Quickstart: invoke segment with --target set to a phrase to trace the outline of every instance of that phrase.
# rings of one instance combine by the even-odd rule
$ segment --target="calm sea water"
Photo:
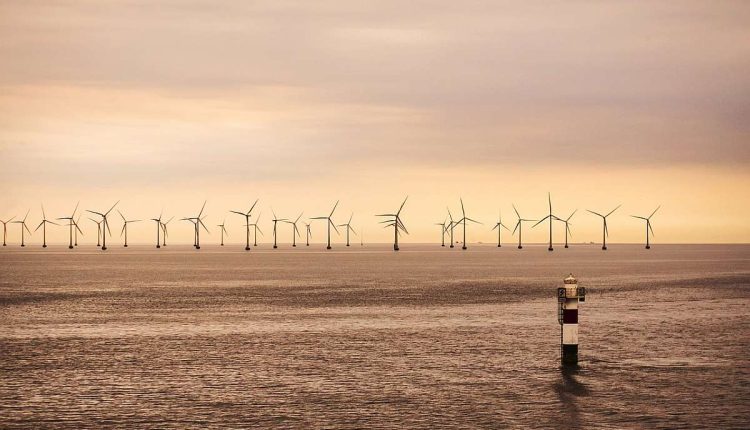
[[[243,246],[191,248],[111,247],[106,254],[92,248],[0,248],[0,428],[238,428],[243,427],[384,428],[487,427],[600,428],[750,428],[750,246],[656,246],[648,252],[636,245],[612,245],[608,252],[583,244],[549,253],[544,246],[530,246],[521,251],[511,247],[473,246],[467,251],[407,243],[398,254],[384,246],[340,247],[326,253],[321,247],[241,250]],[[589,291],[580,311],[580,370],[561,371],[555,290],[571,271]]]

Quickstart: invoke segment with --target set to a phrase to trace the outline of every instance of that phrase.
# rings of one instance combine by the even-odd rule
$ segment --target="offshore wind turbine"
[[[310,245],[311,231],[311,223],[305,223],[306,229],[306,246],[308,246]]]
[[[256,222],[252,224],[248,224],[248,229],[251,225],[254,229],[254,244],[253,246],[257,247],[257,234],[260,233],[262,237],[264,235],[263,234],[258,225],[262,212],[260,212],[256,218]]]
[[[159,216],[158,218],[152,218],[151,220],[156,222],[157,224],[157,233],[156,248],[160,248],[161,247],[161,243],[160,236],[162,229],[161,219],[163,215],[163,211],[162,211]]]
[[[101,216],[103,225],[101,229],[102,231],[102,251],[106,250],[106,234],[108,231],[111,237],[111,231],[109,228],[107,217],[108,215],[115,207],[119,203],[119,199],[109,210],[103,213],[98,212],[94,211],[88,210],[87,211]]]
[[[552,214],[551,196],[549,192],[548,194],[549,210],[549,214],[540,220],[535,224],[531,227],[533,228],[540,224],[546,220],[549,220],[549,244],[548,251],[553,251],[552,240],[552,224],[553,220],[559,220],[559,218]]]
[[[333,221],[332,220],[332,216],[339,202],[338,200],[334,206],[332,210],[328,216],[316,217],[310,219],[323,219],[327,220],[328,225],[327,234],[327,250],[331,250],[331,232],[330,230],[332,226],[338,235],[339,233]]]
[[[645,249],[650,249],[649,235],[649,231],[650,231],[652,236],[654,234],[653,229],[652,229],[650,220],[659,209],[661,207],[659,206],[647,217],[643,217],[639,216],[631,215],[632,217],[640,219],[646,221],[646,242]]]
[[[193,245],[196,249],[198,245],[197,239],[198,231],[198,225],[194,218],[183,218],[180,220],[191,222],[194,226],[194,243]]]
[[[288,222],[288,220],[286,219],[279,219],[275,213],[272,208],[272,212],[274,216],[273,220],[272,218],[273,224],[273,248],[276,249],[277,247],[277,223],[281,221],[282,222]]]
[[[160,222],[161,227],[162,231],[162,246],[165,247],[167,246],[166,241],[167,236],[168,238],[168,225],[174,218],[174,216],[165,222]]]
[[[466,242],[466,221],[470,221],[478,224],[482,224],[481,223],[477,221],[467,217],[465,212],[464,205],[462,199],[460,199],[463,218],[456,222],[457,225],[462,223],[463,225],[463,244],[462,249],[465,250],[467,249]]]
[[[354,233],[356,236],[356,233],[352,227],[351,226],[351,222],[353,217],[353,213],[352,213],[348,222],[337,226],[346,227],[346,246],[349,247],[350,245],[349,235],[350,231]]]
[[[568,243],[568,239],[569,233],[572,238],[572,234],[570,229],[570,225],[569,221],[577,211],[577,209],[573,211],[569,217],[563,220],[558,218],[557,220],[563,222],[565,225],[565,248],[569,248]]]
[[[600,214],[596,212],[590,210],[586,210],[589,212],[596,215],[601,217],[603,221],[603,241],[602,250],[607,250],[606,241],[607,236],[608,238],[607,217],[609,216],[618,209],[621,205],[618,205],[617,207],[605,215]]]
[[[21,224],[21,247],[25,247],[24,230],[25,229],[30,234],[32,233],[31,232],[26,225],[25,222],[27,218],[30,211],[28,209],[27,213],[22,220],[18,220],[11,222],[14,223]]]
[[[15,220],[15,216],[12,217],[6,221],[1,221],[3,225],[3,246],[8,246],[6,245],[7,231],[7,223],[11,222],[14,218]]]
[[[246,245],[245,250],[248,251],[250,250],[249,241],[249,236],[250,228],[253,224],[250,223],[250,219],[252,211],[258,202],[258,198],[252,205],[250,209],[246,212],[231,210],[230,212],[246,217]],[[257,246],[257,241],[256,239],[254,246]],[[257,239],[257,231],[255,235]],[[257,220],[256,222],[256,229],[257,227]]]
[[[127,238],[127,227],[128,223],[141,222],[139,221],[143,221],[139,219],[137,220],[127,220],[122,213],[118,210],[117,212],[118,212],[123,220],[123,227],[121,231],[121,235],[122,237],[124,232],[124,247],[128,247]]]
[[[228,237],[228,233],[225,227],[225,225],[226,219],[222,222],[223,223],[216,226],[220,227],[221,235],[221,242],[220,246],[224,246],[224,235],[225,233]]]
[[[522,223],[525,222],[532,222],[537,220],[527,219],[523,219],[514,205],[513,206],[514,210],[518,218],[518,220],[512,234],[516,234],[515,233],[517,229],[519,233],[519,236],[518,249],[522,249]]]
[[[41,207],[43,215],[43,219],[35,230],[36,232],[41,226],[43,229],[43,248],[47,248],[46,239],[46,224],[49,223],[55,225],[60,225],[46,219],[46,215],[42,204]]]
[[[100,247],[101,245],[100,241],[101,233],[101,225],[102,221],[98,221],[90,217],[88,219],[97,224],[97,247]],[[77,247],[77,242],[76,245]]]
[[[303,213],[302,212],[294,222],[286,220],[284,222],[288,223],[292,225],[293,225],[293,247],[296,247],[296,238],[297,236],[301,237],[297,224]]]
[[[73,227],[75,226],[77,230],[76,233],[76,238],[77,236],[77,232],[80,230],[75,219],[75,215],[78,208],[80,202],[78,202],[75,207],[73,213],[68,217],[61,217],[56,219],[61,220],[69,220],[69,232],[70,236],[69,249],[74,249],[73,242],[73,233],[74,235]],[[77,243],[77,238],[75,242]]]
[[[457,223],[453,220],[452,215],[449,208],[447,208],[448,214],[450,221],[447,228],[451,229],[450,230],[450,248],[454,248],[454,229]]]
[[[399,251],[399,246],[398,241],[399,235],[401,231],[409,235],[408,231],[400,218],[400,214],[408,198],[408,195],[402,203],[398,210],[395,214],[383,214],[375,215],[381,217],[391,217],[391,219],[387,219],[380,222],[387,224],[383,227],[394,227],[394,251]]]
[[[501,227],[506,229],[507,231],[511,231],[502,223],[501,212],[499,211],[498,221],[495,225],[492,230],[496,229],[497,227],[498,231],[498,243],[497,247],[501,247]]]
[[[443,223],[436,223],[436,225],[441,226],[441,246],[444,247],[445,247],[446,224],[448,218],[446,217]]]
[[[202,227],[208,234],[209,232],[203,221],[203,212],[205,208],[207,201],[205,201],[199,213],[196,217],[188,218],[184,219],[192,221],[195,223],[195,248],[200,250],[200,227]]]

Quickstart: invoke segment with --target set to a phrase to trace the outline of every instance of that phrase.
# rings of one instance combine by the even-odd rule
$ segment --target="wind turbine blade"
[[[43,225],[45,221],[43,220],[34,231],[35,232]]]
[[[256,199],[256,200],[253,204],[250,209],[247,213],[247,215],[250,215],[257,203],[258,203],[259,199]]]
[[[602,215],[598,213],[587,209],[587,211],[591,213],[601,217],[604,218],[604,215]]]
[[[408,197],[407,195],[405,199],[402,203],[398,211],[397,210],[397,215],[399,215],[405,204],[408,199]]]
[[[304,212],[301,212],[300,214],[294,222],[295,226],[296,229],[296,224],[300,219]]]
[[[328,217],[312,217],[314,218],[309,218],[312,219],[317,220],[324,219],[328,219]]]
[[[124,222],[127,222],[126,219],[119,209],[117,211],[119,215],[120,215]]]
[[[608,237],[608,228],[606,222],[604,224],[605,235]]]
[[[631,215],[631,217],[640,219],[644,220],[648,220],[648,218],[643,217],[639,216]]]
[[[535,224],[531,227],[533,228],[545,221],[548,217],[549,219],[549,215],[545,217],[540,220]]]
[[[333,227],[337,234],[337,235],[341,235],[340,234],[337,228],[336,227],[336,226],[329,218],[329,222],[332,227]]]
[[[516,231],[519,227],[521,223],[521,220],[519,219],[512,233],[513,234],[515,234]]]
[[[80,202],[79,200],[76,205],[72,214],[71,217],[74,217],[77,210],[79,206]]]
[[[464,205],[461,197],[460,200],[462,212],[463,217],[465,218],[465,214]]]
[[[550,214],[552,210],[551,198],[551,195],[548,191],[548,196],[549,206]]]
[[[566,222],[570,220],[577,211],[577,210],[576,208],[566,220],[565,220]]]
[[[447,208],[449,217],[451,221],[452,223],[453,221],[452,215],[449,208]]]
[[[126,226],[126,224],[124,224],[122,229],[121,230],[121,237],[123,236]]]
[[[649,220],[660,208],[660,204],[652,213],[648,218]]]
[[[647,220],[647,225],[649,229],[651,232],[652,236],[655,236],[654,232],[651,225],[650,221]]]
[[[620,204],[606,215],[607,216],[611,215],[611,214],[621,207],[621,204]]]
[[[198,215],[198,218],[200,218],[203,212],[203,211],[205,208],[207,201],[208,200],[204,200],[204,204],[203,204],[201,209]]]
[[[470,218],[466,218],[467,220],[478,224],[483,224],[480,222]]]
[[[397,215],[395,214],[377,214],[374,216],[378,216],[380,217],[387,216],[394,217]]]
[[[42,203],[41,208],[43,215],[43,219],[46,220],[46,216],[43,204]]]
[[[352,213],[349,220],[347,224],[350,224],[353,218],[353,213]]]
[[[505,231],[510,231],[509,228],[504,225],[505,224],[500,223],[501,226],[507,230]]]
[[[109,223],[106,221],[106,217],[103,221],[106,228],[109,233],[110,237],[111,235],[111,231],[109,227]]]
[[[339,203],[338,199],[334,206],[331,212],[330,213],[329,218],[332,217],[333,214],[336,208]]]
[[[30,208],[28,211],[27,209],[27,212],[23,219],[24,224],[30,212]]]
[[[45,221],[47,222],[54,225],[59,225],[57,226],[61,225],[50,221]]]
[[[519,219],[521,218],[519,213],[517,209],[514,204],[512,205],[514,210],[516,214]]]
[[[83,233],[81,229],[79,227],[77,223],[74,223],[75,228],[76,228],[81,235],[83,235]]]
[[[238,211],[230,210],[231,214],[232,213],[238,214],[242,216],[247,216],[247,214],[243,213]]]
[[[498,223],[490,230],[493,231],[497,228],[498,228],[500,224]]]
[[[107,215],[111,212],[111,209],[112,211],[119,202],[119,200],[104,214]]]

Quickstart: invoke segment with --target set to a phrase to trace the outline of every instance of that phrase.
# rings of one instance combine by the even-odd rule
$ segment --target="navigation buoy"
[[[571,273],[564,281],[564,287],[558,287],[558,320],[561,327],[561,360],[563,366],[575,366],[578,362],[578,306],[579,302],[585,302],[585,288],[577,286],[577,280]]]

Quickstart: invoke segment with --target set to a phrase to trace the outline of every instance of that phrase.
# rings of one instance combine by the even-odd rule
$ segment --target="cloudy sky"
[[[339,222],[354,212],[354,225],[371,241],[389,241],[372,214],[395,209],[406,194],[411,196],[403,217],[412,234],[405,241],[423,242],[440,239],[433,223],[443,221],[447,205],[455,211],[462,196],[471,216],[486,223],[471,230],[470,241],[493,241],[490,229],[502,209],[506,225],[514,223],[513,202],[527,219],[544,216],[548,191],[560,217],[580,209],[573,220],[575,241],[600,240],[600,221],[583,210],[607,211],[622,202],[610,224],[612,242],[642,241],[643,226],[627,215],[650,213],[659,203],[663,206],[654,222],[657,242],[749,242],[750,172],[750,4],[746,1],[579,2],[421,1],[53,1],[0,1],[0,218],[24,214],[30,207],[32,224],[38,224],[42,202],[50,216],[65,216],[80,199],[83,208],[102,209],[121,199],[119,207],[130,218],[194,215],[207,198],[208,226],[220,223],[230,209],[243,209],[258,197],[261,212],[287,217],[322,215],[340,198]],[[184,221],[170,231],[175,241],[191,241],[192,227]],[[133,241],[152,241],[151,225],[139,225],[132,230]],[[233,239],[242,238],[241,220],[227,217]],[[545,241],[544,229],[524,235],[531,241]],[[54,240],[66,237],[62,228],[49,234]],[[316,239],[323,240],[321,223]]]

